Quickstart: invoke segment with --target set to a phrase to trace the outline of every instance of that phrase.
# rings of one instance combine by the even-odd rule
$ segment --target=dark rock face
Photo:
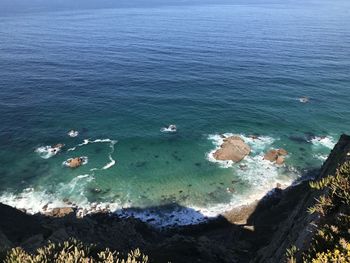
[[[0,230],[3,234],[12,244],[16,244],[20,243],[26,239],[39,233],[45,233],[45,230],[38,220],[34,217],[27,214],[21,211],[6,205],[0,204]]]
[[[288,209],[288,217],[280,223],[272,233],[271,240],[268,245],[259,249],[254,259],[254,262],[283,262],[285,255],[287,249],[294,245],[300,248],[299,256],[303,249],[309,244],[315,230],[314,224],[317,224],[318,217],[315,215],[310,215],[306,210],[313,205],[315,198],[319,198],[319,194],[311,191],[306,182],[299,184],[301,185],[306,184],[305,189],[298,193],[295,188],[288,191],[298,200],[294,208]],[[342,135],[339,141],[334,148],[327,160],[322,167],[320,172],[316,177],[317,180],[334,174],[337,168],[346,161],[350,161],[350,140],[350,136]],[[281,202],[292,201],[293,197],[283,198]]]

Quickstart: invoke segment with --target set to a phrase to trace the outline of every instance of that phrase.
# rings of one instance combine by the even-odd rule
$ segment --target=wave
[[[75,151],[76,149],[76,147],[72,147],[72,148],[67,149],[67,152],[71,151]]]
[[[77,131],[72,130],[70,131],[69,131],[67,135],[73,138],[78,136],[79,134],[79,132]]]
[[[9,193],[5,193],[0,196],[0,202],[20,209],[25,209],[27,213],[33,214],[38,213],[45,213],[57,207],[72,207],[76,208],[76,213],[79,217],[98,212],[110,212],[122,217],[133,217],[156,227],[165,227],[179,225],[189,225],[201,223],[216,217],[236,207],[249,204],[263,197],[273,188],[279,183],[284,186],[290,185],[290,181],[281,179],[275,180],[267,180],[268,177],[259,175],[261,177],[260,181],[262,187],[257,187],[248,191],[242,195],[232,195],[230,202],[204,207],[198,206],[190,203],[182,204],[182,206],[174,206],[169,209],[157,209],[151,208],[139,209],[135,209],[132,202],[123,203],[119,200],[111,200],[108,202],[90,202],[87,197],[87,185],[95,179],[91,174],[84,174],[74,178],[68,183],[59,183],[56,189],[35,190],[34,188],[29,188],[18,194]],[[247,174],[241,174],[242,178],[247,177]],[[251,171],[252,175],[255,172]]]
[[[176,126],[172,124],[172,125],[167,126],[169,127],[162,127],[160,130],[161,132],[166,133],[175,133],[177,130]]]
[[[319,160],[323,161],[327,160],[328,156],[329,155],[319,154],[314,154],[313,157]]]
[[[252,153],[236,165],[230,163],[227,167],[231,167],[236,177],[244,184],[249,186],[243,193],[231,195],[231,201],[209,206],[198,206],[191,202],[182,204],[178,207],[173,207],[173,209],[169,209],[154,211],[154,209],[136,209],[130,208],[136,205],[131,202],[123,203],[118,199],[109,199],[108,202],[90,202],[87,197],[88,185],[95,178],[91,175],[81,175],[72,179],[68,184],[61,183],[55,189],[35,190],[32,188],[24,190],[22,193],[16,194],[6,193],[0,196],[0,202],[22,209],[26,209],[27,213],[35,213],[49,211],[55,207],[70,206],[75,207],[78,216],[82,216],[92,213],[103,211],[113,212],[122,217],[134,217],[157,227],[194,224],[206,221],[234,208],[242,205],[246,205],[261,198],[276,186],[277,182],[285,186],[291,185],[292,181],[291,171],[287,171],[285,167],[279,167],[263,159],[263,153],[270,148],[276,139],[266,136],[262,136],[257,138],[240,135],[251,147]],[[91,143],[97,143],[99,142],[110,143],[111,150],[109,156],[110,162],[105,165],[102,169],[107,169],[114,165],[115,162],[112,157],[114,150],[115,141],[108,139],[102,139],[92,140],[86,139],[77,147]],[[222,135],[211,135],[208,137],[217,149],[223,141]],[[227,133],[223,136],[230,136],[234,134]],[[62,200],[69,198],[69,203]],[[221,166],[222,162],[215,161]],[[294,176],[298,176],[296,171]]]
[[[110,146],[111,150],[108,157],[109,157],[110,162],[105,165],[102,169],[104,170],[108,169],[113,166],[115,165],[116,161],[112,158],[112,154],[113,154],[115,149],[114,146],[116,143],[116,141],[111,141],[111,142]]]
[[[40,157],[44,159],[48,159],[54,156],[59,152],[61,151],[61,149],[60,147],[44,146],[40,146],[42,147],[38,147],[35,151]]]
[[[336,143],[335,139],[333,137],[329,136],[325,136],[319,137],[321,136],[315,136],[309,141],[316,147],[324,147],[329,149],[333,149]]]
[[[77,147],[81,147],[89,144],[98,143],[109,143],[110,145],[111,150],[108,156],[109,162],[101,168],[101,170],[105,170],[110,168],[115,165],[116,161],[117,160],[114,160],[112,156],[115,150],[115,145],[117,142],[118,141],[114,140],[106,138],[107,139],[98,139],[92,140],[88,139],[84,139],[83,142],[74,147],[67,150],[68,151],[75,151]],[[93,168],[92,171],[97,170],[99,169],[97,168]]]
[[[61,183],[57,185],[57,189],[54,191],[29,188],[24,189],[21,193],[15,194],[10,192],[6,192],[0,195],[0,202],[9,205],[18,209],[25,209],[27,213],[32,214],[48,211],[52,209],[57,207],[70,206],[78,205],[80,207],[84,207],[88,204],[88,200],[83,194],[86,184],[94,180],[93,176],[87,174],[81,175],[74,178],[68,183]],[[73,205],[68,205],[64,200],[68,196]]]

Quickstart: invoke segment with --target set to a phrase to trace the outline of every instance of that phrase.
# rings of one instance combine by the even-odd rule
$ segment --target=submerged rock
[[[251,149],[244,141],[243,139],[238,136],[232,136],[227,138],[226,139],[225,137],[224,142],[221,146],[221,148],[216,151],[213,155],[216,160],[230,160],[234,162],[238,162],[245,158],[250,153]]]

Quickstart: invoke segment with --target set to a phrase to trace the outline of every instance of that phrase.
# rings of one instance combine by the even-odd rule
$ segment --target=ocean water
[[[320,167],[341,134],[350,132],[350,1],[274,2],[251,1],[245,4],[191,5],[140,7],[17,13],[0,15],[0,201],[32,213],[41,212],[46,204],[50,208],[72,203],[81,208],[82,213],[105,208],[124,216],[133,215],[149,221],[156,225],[185,224],[199,221],[235,206],[255,200],[280,183],[288,185],[309,170]],[[240,134],[252,148],[252,153],[240,163],[216,162],[210,154],[223,142],[220,134]],[[277,166],[263,160],[262,155],[271,148],[285,148],[289,153],[285,165]],[[87,163],[76,169],[69,169],[62,164],[70,157],[87,156]],[[56,155],[50,156],[44,148],[61,142],[66,146]],[[170,124],[177,124],[177,133],[164,133],[159,130]],[[79,131],[79,136],[72,138],[66,134],[71,129]],[[300,102],[299,97],[309,96],[309,103]],[[249,138],[251,134],[258,135],[259,139]]]

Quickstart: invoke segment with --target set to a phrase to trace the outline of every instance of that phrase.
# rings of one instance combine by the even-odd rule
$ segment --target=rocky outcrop
[[[230,136],[232,137],[225,138],[223,143],[221,146],[221,148],[216,151],[213,155],[216,160],[230,160],[234,162],[238,162],[240,161],[249,154],[251,150],[249,146],[245,143],[243,139],[238,136]]]
[[[50,211],[45,213],[45,215],[51,216],[54,217],[62,217],[70,214],[74,212],[73,208],[69,207],[63,207],[59,208],[54,208]]]
[[[74,158],[67,160],[67,163],[70,168],[76,168],[82,165],[83,161],[84,160],[80,157],[75,157],[77,158]]]
[[[285,149],[280,148],[282,149],[273,149],[267,152],[264,156],[264,160],[267,160],[271,162],[275,162],[275,163],[280,165],[284,163],[285,159],[284,155],[285,156],[289,154],[288,153]]]

